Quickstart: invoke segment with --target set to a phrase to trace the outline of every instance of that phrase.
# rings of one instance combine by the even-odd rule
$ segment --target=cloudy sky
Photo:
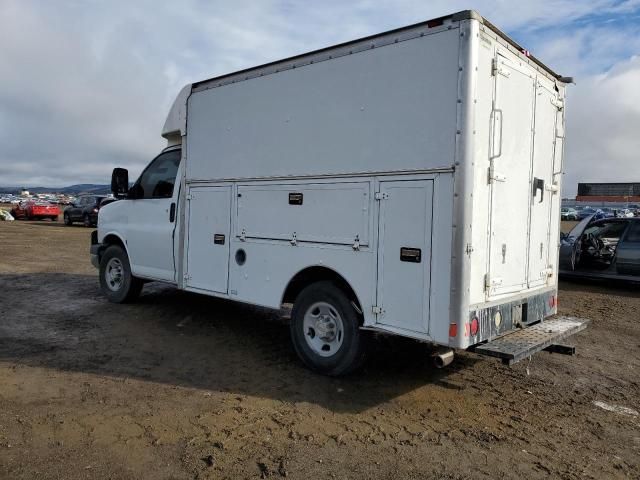
[[[0,0],[0,185],[31,186],[63,186],[76,183],[107,183],[113,166],[128,166],[133,178],[165,144],[159,134],[170,105],[183,84],[469,8],[477,10],[561,74],[574,76],[578,84],[569,90],[564,197],[575,193],[577,181],[640,181],[640,0],[522,0],[516,4],[506,0],[489,1],[359,0],[330,0],[313,2],[289,0],[217,1],[193,0],[162,2],[147,0]]]

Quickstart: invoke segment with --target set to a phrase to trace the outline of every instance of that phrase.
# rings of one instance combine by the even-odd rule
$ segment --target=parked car
[[[561,234],[561,240],[559,266],[560,275],[582,276],[600,278],[607,278],[640,281],[640,218],[614,218],[596,219],[592,216],[584,219],[567,234]]]
[[[598,214],[598,210],[595,209],[591,207],[586,207],[584,208],[578,212],[578,220],[582,220],[586,218],[591,217]],[[601,217],[601,211],[600,213],[599,217],[600,215]]]
[[[65,225],[69,226],[76,222],[81,222],[87,227],[97,226],[98,212],[102,205],[101,202],[108,199],[116,200],[106,196],[86,195],[82,195],[77,200],[64,210],[63,216]]]
[[[561,210],[561,220],[578,220],[578,212],[576,209],[569,207],[562,207]]]
[[[599,210],[602,212],[602,218],[613,218],[617,216],[617,209],[616,209],[609,207],[603,207]]]
[[[620,209],[616,209],[616,217],[621,218],[629,218],[634,217],[634,213],[631,209],[627,208],[622,208]]]
[[[15,204],[10,213],[14,218],[19,219],[33,220],[36,219],[50,219],[53,221],[57,221],[60,211],[59,206],[44,202],[37,202],[33,200],[26,200]]]

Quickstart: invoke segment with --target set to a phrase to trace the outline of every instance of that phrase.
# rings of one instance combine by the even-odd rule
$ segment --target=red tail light
[[[456,337],[457,335],[457,324],[453,323],[451,323],[449,329],[449,337]]]
[[[478,334],[479,328],[479,321],[477,317],[475,317],[471,320],[470,327],[470,332],[471,336],[475,336]]]

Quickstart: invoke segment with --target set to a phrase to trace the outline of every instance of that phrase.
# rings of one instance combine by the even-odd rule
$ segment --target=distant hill
[[[92,184],[78,184],[65,187],[24,187],[31,193],[56,193],[76,195],[80,193],[105,194],[111,193],[110,185]],[[19,194],[23,187],[0,187],[0,193],[4,193]]]

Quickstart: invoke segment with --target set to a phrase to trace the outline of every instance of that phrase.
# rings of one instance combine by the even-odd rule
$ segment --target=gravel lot
[[[640,290],[634,286],[562,282],[559,298],[561,313],[591,318],[590,327],[574,338],[579,353],[574,357],[542,353],[509,369],[496,361],[464,353],[446,370],[432,369],[423,346],[411,341],[379,338],[365,370],[349,378],[331,379],[312,374],[300,365],[289,342],[286,322],[273,312],[180,292],[164,286],[147,284],[139,303],[125,306],[108,304],[100,294],[96,272],[88,261],[89,228],[62,226],[61,222],[0,222],[0,479],[120,479],[291,478],[550,479],[640,479]]]

